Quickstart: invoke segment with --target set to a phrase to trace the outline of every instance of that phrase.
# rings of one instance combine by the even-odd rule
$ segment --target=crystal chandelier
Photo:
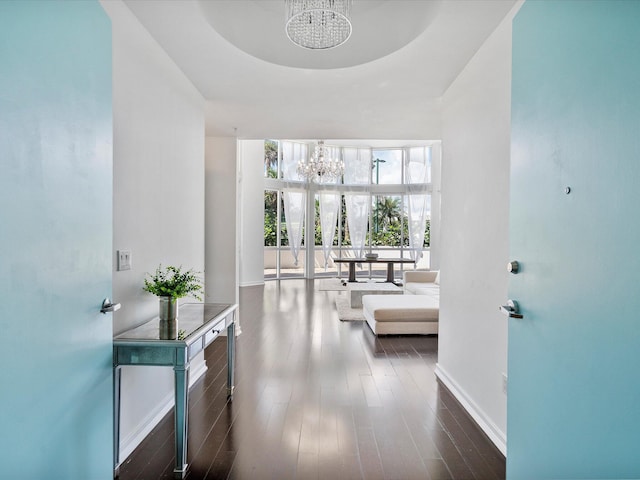
[[[352,27],[350,19],[352,0],[285,0],[287,18],[286,31],[288,38],[294,43],[304,48],[311,49],[329,49],[339,46],[348,40],[352,32]]]
[[[340,178],[344,173],[344,162],[338,158],[332,159],[325,156],[325,150],[324,141],[319,140],[316,146],[313,154],[309,160],[301,159],[297,165],[296,172],[300,178],[310,182],[314,181],[321,183],[328,181],[333,181]]]

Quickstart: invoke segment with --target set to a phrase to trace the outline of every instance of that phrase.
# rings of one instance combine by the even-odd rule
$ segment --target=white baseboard
[[[128,436],[120,441],[120,463],[122,464],[155,427],[173,407],[175,401],[173,391],[159,402],[156,408],[151,410],[149,413]],[[196,365],[194,370],[190,370],[189,375],[189,388],[195,384],[204,374],[207,370],[206,362],[203,361]]]
[[[239,283],[239,287],[245,287],[258,286],[265,285],[264,279],[263,281],[257,281],[243,282]]]
[[[487,435],[506,458],[507,449],[505,432],[499,429],[495,424],[477,405],[466,392],[463,388],[462,389],[439,364],[436,364],[435,374],[440,380],[446,386],[474,420]]]

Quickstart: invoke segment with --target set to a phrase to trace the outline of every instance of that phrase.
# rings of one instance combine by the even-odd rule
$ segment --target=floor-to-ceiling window
[[[418,268],[429,268],[430,225],[432,184],[430,180],[431,146],[427,143],[420,146],[385,148],[331,146],[329,152],[345,162],[345,175],[334,182],[307,181],[295,175],[295,163],[312,155],[314,142],[301,142],[266,140],[265,145],[265,212],[264,217],[265,279],[300,277],[346,276],[346,265],[332,262],[334,258],[359,258],[366,253],[376,253],[382,258],[414,258]],[[361,278],[386,277],[386,263],[374,264],[363,263],[358,265],[357,276]],[[288,229],[294,229],[298,237],[292,238]]]

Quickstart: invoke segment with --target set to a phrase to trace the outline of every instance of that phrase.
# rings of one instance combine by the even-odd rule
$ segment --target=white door
[[[111,294],[112,192],[111,35],[110,21],[98,2],[2,1],[0,5],[0,330],[2,367],[0,371],[0,477],[26,480],[59,479],[96,480],[112,477],[112,317],[98,313],[103,299]]]
[[[605,1],[529,1],[524,4],[513,23],[512,156],[510,222],[510,258],[520,262],[521,270],[510,278],[510,297],[519,303],[523,319],[509,319],[509,360],[507,477],[513,479],[640,478],[640,155],[640,2]]]

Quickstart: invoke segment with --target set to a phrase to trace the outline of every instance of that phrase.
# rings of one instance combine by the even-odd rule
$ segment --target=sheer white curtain
[[[348,229],[353,253],[356,258],[360,258],[364,256],[364,252],[368,227],[369,212],[371,203],[369,194],[353,193],[345,193],[345,199]],[[367,148],[343,148],[343,156],[345,164],[344,183],[348,185],[366,185],[370,184],[371,172],[371,149]]]
[[[307,195],[305,190],[299,190],[288,188],[284,188],[283,193],[285,216],[289,246],[293,256],[295,265],[298,266],[298,257],[302,242],[305,217]],[[282,171],[284,180],[297,180],[296,165],[301,158],[307,159],[307,145],[302,143],[289,142],[283,141],[281,145],[282,147]]]
[[[407,209],[410,252],[410,257],[417,262],[421,256],[424,243],[424,236],[426,225],[426,221],[430,216],[431,199],[429,194],[408,194],[406,203]],[[431,169],[431,147],[413,147],[408,150],[407,154],[408,156],[405,165],[405,177],[410,189],[410,184],[423,184],[430,181]]]
[[[326,271],[329,260],[331,253],[336,229],[341,197],[339,193],[335,192],[319,192],[320,223],[322,240],[322,247],[324,259],[324,265]],[[340,149],[337,147],[325,147],[325,156],[332,159],[340,158]],[[340,180],[339,178],[332,181],[323,180],[322,184],[338,184]]]

